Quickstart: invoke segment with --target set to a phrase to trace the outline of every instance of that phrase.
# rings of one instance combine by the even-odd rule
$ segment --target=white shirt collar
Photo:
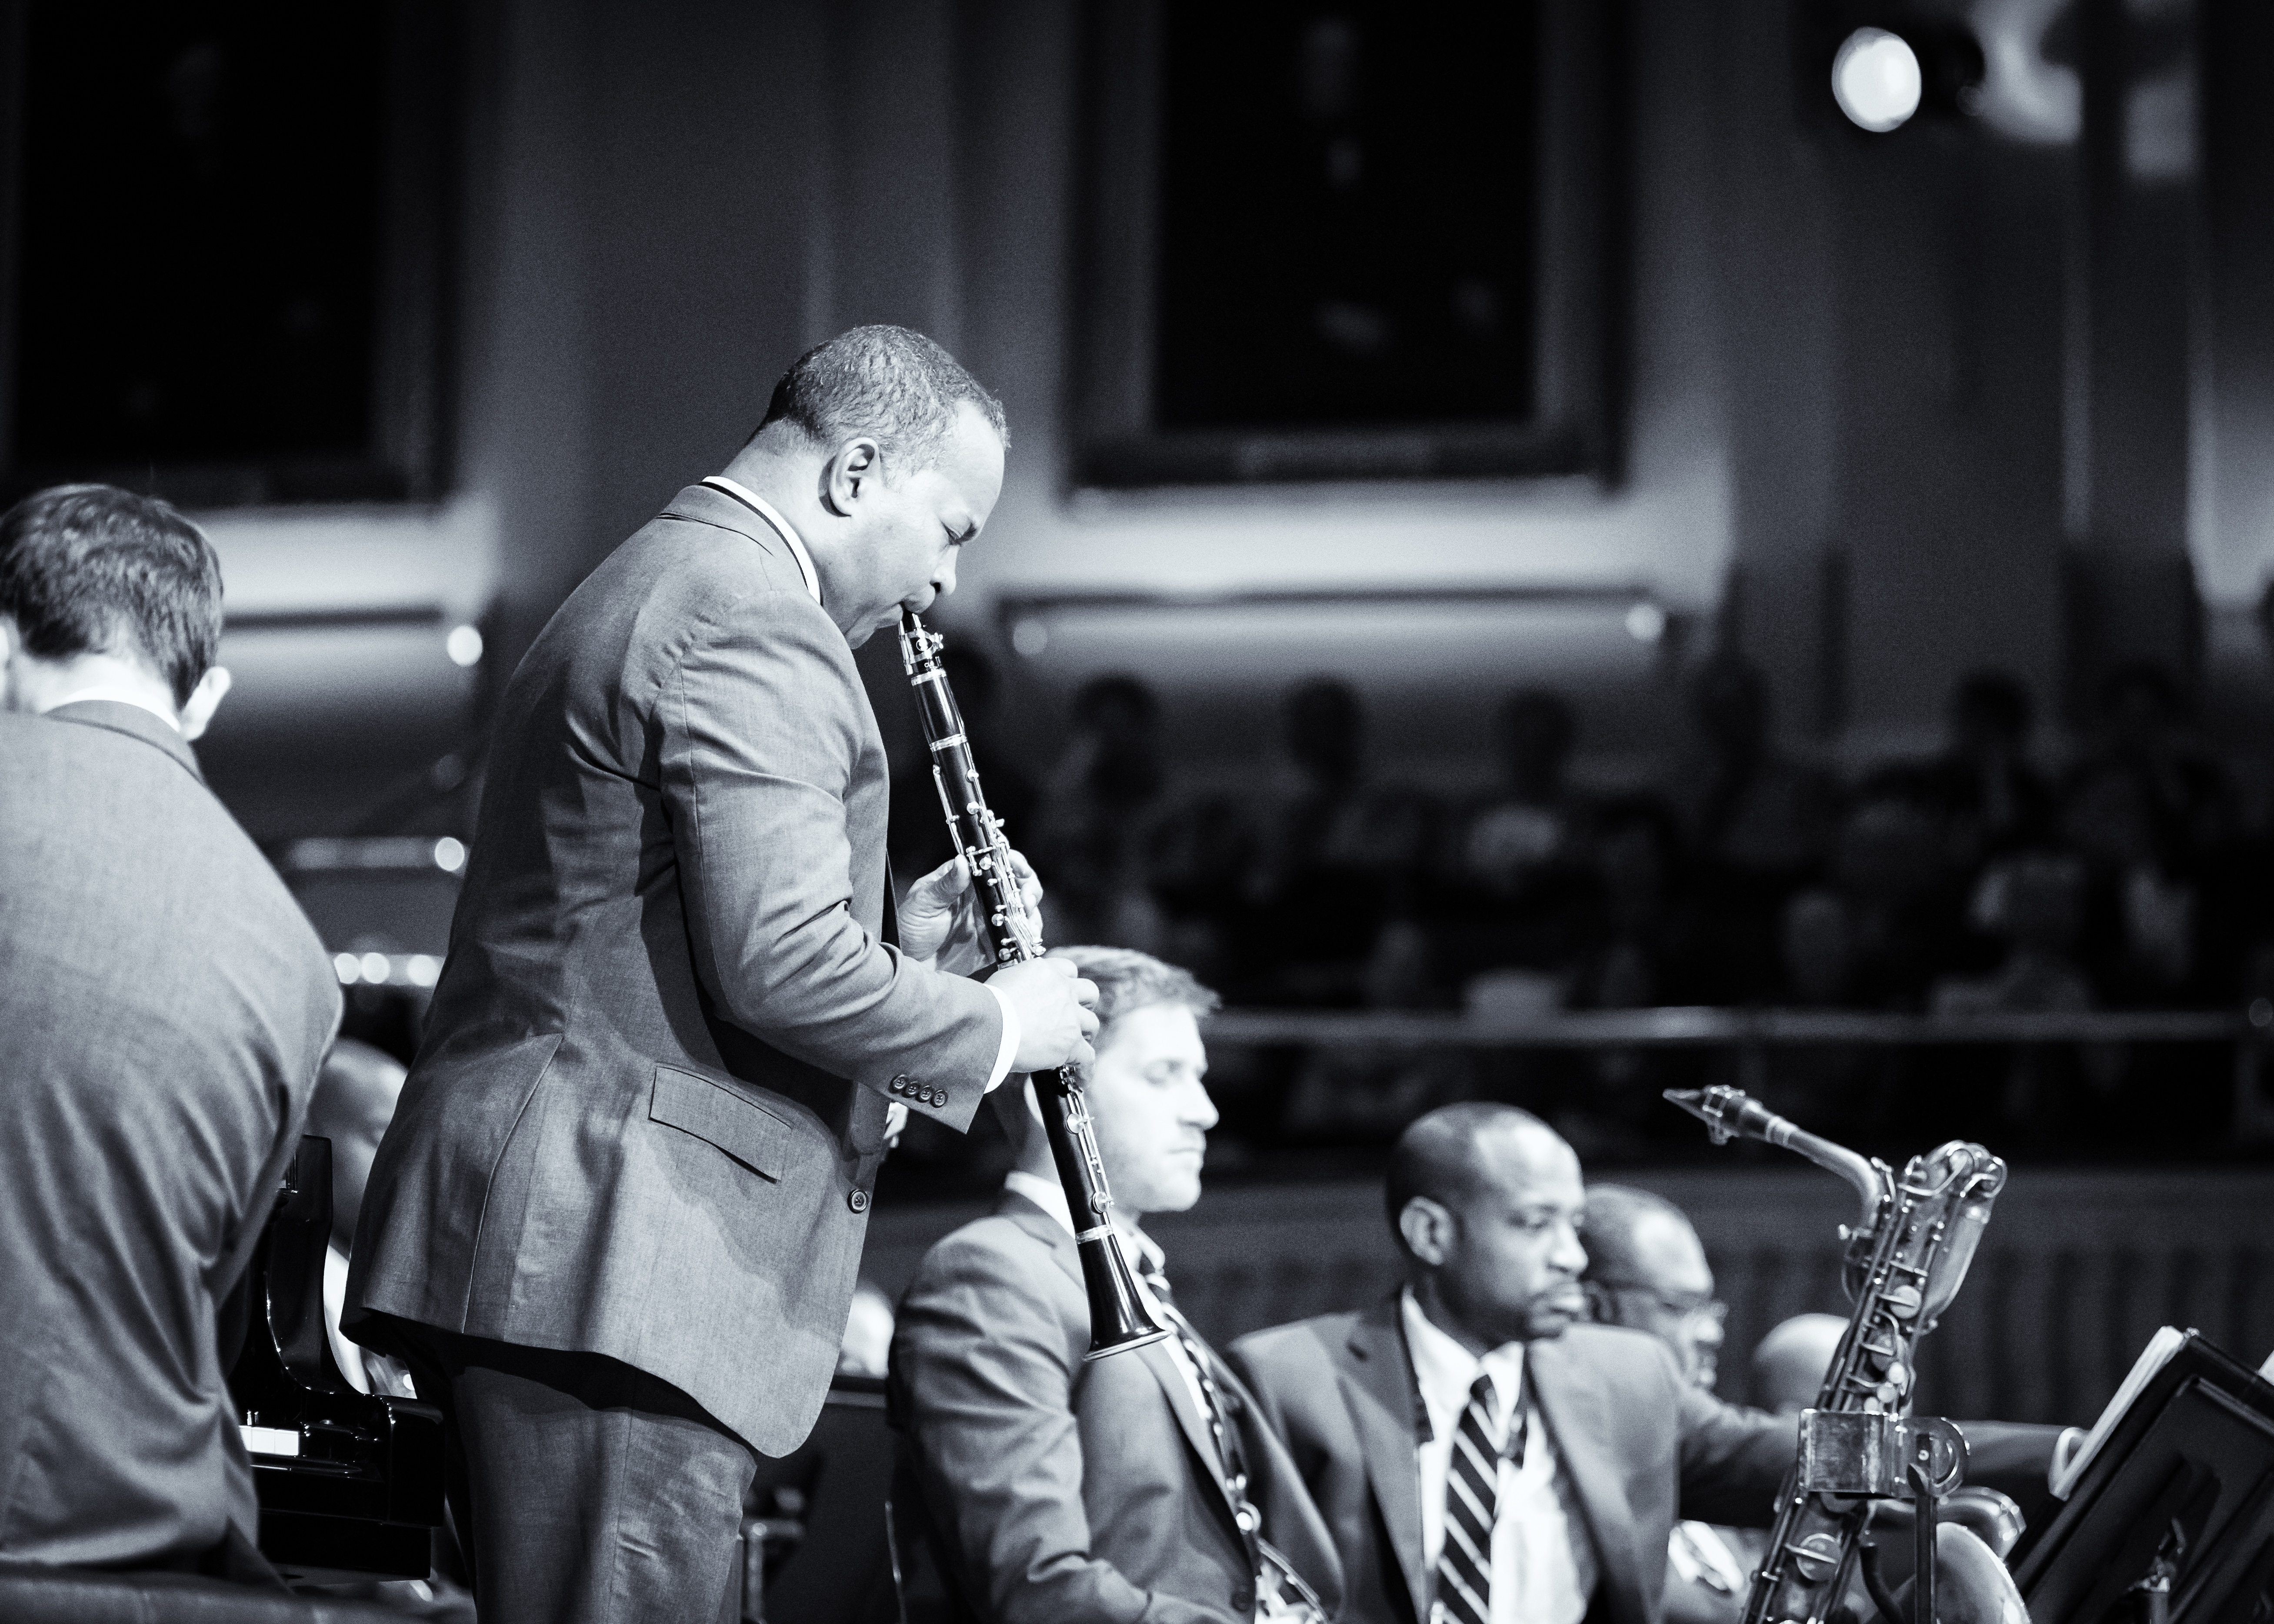
[[[72,691],[46,708],[50,710],[77,703],[98,701],[126,704],[156,717],[178,734],[183,731],[178,718],[169,710],[153,702],[142,691],[125,684],[99,684]]]
[[[1055,1178],[1046,1178],[1021,1169],[1014,1169],[1005,1175],[1005,1189],[1026,1198],[1050,1215],[1070,1237],[1076,1234],[1071,1217],[1070,1207],[1060,1184]]]
[[[701,482],[730,495],[753,509],[779,533],[793,554],[807,590],[817,605],[822,605],[822,591],[816,569],[800,535],[784,516],[769,503],[741,484],[723,475],[711,475]]]
[[[1005,1188],[1030,1200],[1054,1219],[1070,1236],[1077,1235],[1063,1187],[1056,1178],[1042,1177],[1021,1169],[1014,1169],[1005,1175]],[[1157,1270],[1163,1266],[1165,1254],[1151,1237],[1139,1230],[1133,1241],[1141,1259]],[[1130,1238],[1125,1230],[1124,1240]]]
[[[1449,1438],[1468,1404],[1470,1391],[1479,1373],[1490,1374],[1495,1386],[1494,1420],[1495,1430],[1503,1432],[1523,1380],[1525,1347],[1521,1342],[1510,1342],[1478,1357],[1427,1316],[1409,1286],[1400,1291],[1401,1314],[1418,1384],[1436,1433]]]

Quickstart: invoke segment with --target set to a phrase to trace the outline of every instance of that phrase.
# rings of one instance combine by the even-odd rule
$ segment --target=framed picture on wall
[[[1088,177],[1074,422],[1078,482],[1100,486],[1615,472],[1608,189],[1610,13],[1586,0],[1510,0],[1467,13],[1451,30],[1440,14],[1391,0],[1265,0],[1229,7],[1202,0],[1108,0],[1095,10],[1088,71]]]
[[[458,23],[447,0],[343,0],[314,7],[282,0],[129,0],[96,7],[65,0],[0,0],[0,496],[66,479],[107,479],[197,507],[429,498],[442,481],[447,237]]]

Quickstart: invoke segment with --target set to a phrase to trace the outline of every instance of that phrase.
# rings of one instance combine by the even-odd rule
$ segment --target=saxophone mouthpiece
[[[1662,1097],[1705,1124],[1708,1127],[1712,1140],[1716,1145],[1726,1143],[1735,1136],[1735,1131],[1726,1124],[1718,1108],[1721,1102],[1711,1096],[1709,1090],[1702,1089],[1669,1089],[1662,1091]]]

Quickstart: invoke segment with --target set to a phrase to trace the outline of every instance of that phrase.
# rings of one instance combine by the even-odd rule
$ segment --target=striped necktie
[[[1437,1574],[1437,1614],[1442,1624],[1491,1624],[1491,1564],[1497,1485],[1498,1451],[1491,1440],[1490,1410],[1495,1394],[1493,1380],[1487,1372],[1476,1378],[1457,1429],[1448,1464],[1444,1500],[1444,1541]]]

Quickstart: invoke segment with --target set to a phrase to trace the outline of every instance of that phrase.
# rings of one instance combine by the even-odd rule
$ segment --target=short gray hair
[[[857,434],[871,435],[882,449],[885,476],[890,480],[933,465],[961,404],[968,402],[980,411],[1007,450],[1009,437],[1004,409],[950,354],[924,335],[893,325],[870,325],[851,329],[801,355],[777,383],[758,432],[778,421],[793,424],[818,444],[832,447]]]
[[[1072,959],[1082,977],[1094,982],[1099,990],[1096,1010],[1100,1024],[1100,1041],[1114,1019],[1138,1009],[1160,1004],[1180,1005],[1200,1018],[1213,1013],[1221,1004],[1220,996],[1200,982],[1189,971],[1135,950],[1102,945],[1085,945],[1055,950],[1053,956]]]

